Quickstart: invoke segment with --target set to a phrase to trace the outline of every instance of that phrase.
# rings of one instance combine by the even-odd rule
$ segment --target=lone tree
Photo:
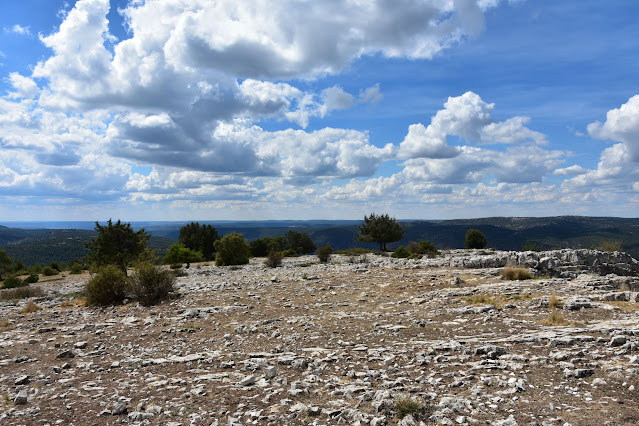
[[[215,247],[215,243],[219,238],[216,228],[210,225],[200,225],[199,222],[191,222],[191,223],[182,227],[179,234],[178,242],[182,244],[187,248],[192,250],[201,252],[206,260],[213,260],[216,251]]]
[[[285,236],[287,247],[293,250],[298,254],[302,254],[311,253],[316,250],[316,246],[308,234],[292,230],[286,232]]]
[[[226,235],[215,243],[215,247],[217,252],[216,259],[216,266],[225,266],[249,264],[250,249],[242,234],[233,232]]]
[[[142,228],[138,231],[134,231],[130,223],[123,224],[119,220],[114,224],[110,218],[106,225],[101,225],[96,221],[95,229],[99,235],[86,245],[90,252],[86,259],[97,265],[98,267],[106,265],[116,265],[126,276],[128,264],[134,261],[146,251],[146,242],[149,237]]]
[[[8,256],[6,251],[4,250],[0,250],[0,280],[3,279],[3,275],[8,272],[12,272],[12,266],[13,260]]]
[[[187,248],[182,243],[178,243],[170,246],[168,253],[164,256],[163,262],[169,264],[177,264],[186,263],[187,270],[190,266],[190,263],[195,262],[202,262],[204,258],[201,252]]]
[[[487,240],[484,234],[480,231],[476,229],[471,229],[466,232],[465,238],[465,249],[481,249],[485,248],[487,244]]]
[[[359,226],[359,233],[356,231],[356,241],[361,242],[376,242],[380,244],[380,250],[387,251],[386,243],[398,241],[402,239],[405,234],[404,227],[397,222],[395,218],[391,218],[388,214],[382,215],[376,215],[372,212],[371,215],[364,217],[364,223]]]

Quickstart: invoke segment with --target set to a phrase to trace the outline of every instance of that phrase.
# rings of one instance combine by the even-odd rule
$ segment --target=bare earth
[[[48,295],[34,300],[42,311],[20,314],[28,299],[0,304],[0,425],[75,425],[132,423],[167,425],[332,424],[386,425],[399,424],[590,425],[639,423],[639,316],[634,298],[639,278],[578,272],[573,278],[538,277],[523,281],[506,281],[500,277],[501,268],[438,267],[431,259],[407,260],[368,255],[359,257],[333,256],[330,264],[318,264],[315,255],[285,260],[281,268],[267,269],[258,258],[239,268],[195,265],[176,281],[181,297],[148,309],[134,303],[108,308],[83,307],[78,293],[89,276],[70,276],[39,284]],[[399,408],[406,397],[416,401],[411,415],[399,420]],[[554,313],[555,325],[544,325]]]

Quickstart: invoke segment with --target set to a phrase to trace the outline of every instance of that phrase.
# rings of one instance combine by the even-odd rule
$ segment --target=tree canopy
[[[226,235],[215,243],[215,247],[217,251],[216,260],[216,266],[240,265],[249,263],[250,251],[249,246],[244,238],[242,234],[233,232]]]
[[[388,214],[378,215],[372,214],[364,217],[364,223],[359,226],[359,232],[356,232],[356,241],[361,242],[376,242],[380,244],[380,250],[387,251],[386,243],[398,241],[404,237],[405,233],[404,228],[401,224],[397,222],[395,218],[391,218]]]
[[[180,230],[178,242],[182,244],[187,248],[192,250],[201,252],[206,260],[213,260],[216,252],[215,243],[219,238],[216,228],[208,224],[201,225],[197,222],[192,222],[184,226]]]
[[[484,234],[480,231],[476,229],[471,229],[466,232],[465,238],[465,249],[481,249],[485,248],[487,244],[487,240]]]
[[[170,264],[187,263],[186,269],[190,268],[190,263],[195,262],[202,262],[204,258],[201,252],[187,248],[182,243],[172,244],[163,260],[165,263]]]
[[[0,250],[0,279],[3,279],[3,275],[8,272],[12,272],[12,266],[13,260],[8,256],[6,251],[4,250]]]
[[[128,264],[134,261],[146,251],[146,243],[149,236],[143,228],[135,232],[129,223],[121,223],[119,220],[114,224],[110,218],[106,225],[101,225],[97,221],[95,228],[98,234],[94,239],[85,246],[91,251],[87,256],[88,260],[97,266],[112,265],[118,266],[120,270],[126,274]]]
[[[286,247],[291,249],[300,254],[312,253],[316,250],[316,246],[308,234],[292,230],[285,233]]]

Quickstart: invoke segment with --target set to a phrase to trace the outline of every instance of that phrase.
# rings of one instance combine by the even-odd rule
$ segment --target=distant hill
[[[410,241],[430,240],[440,249],[451,248],[463,248],[466,230],[473,228],[478,229],[486,235],[489,247],[505,250],[520,250],[528,241],[543,249],[564,248],[589,248],[605,241],[621,240],[624,251],[639,259],[639,219],[596,217],[561,216],[557,217],[531,218],[502,217],[437,221],[402,221],[406,231],[406,238],[390,245],[393,249]],[[67,262],[87,255],[85,243],[95,236],[95,231],[83,229],[25,229],[0,226],[0,248],[5,249],[14,260],[21,260],[28,265],[39,263],[43,265],[53,262]],[[249,241],[266,236],[272,237],[282,235],[292,229],[308,233],[318,247],[330,243],[335,250],[355,247],[378,248],[374,243],[355,243],[354,234],[361,221],[343,221],[307,221],[203,222],[215,226],[221,236],[233,231],[242,233]],[[163,255],[171,244],[177,241],[180,227],[189,222],[147,222],[133,223],[134,228],[144,227],[152,236],[148,245]]]

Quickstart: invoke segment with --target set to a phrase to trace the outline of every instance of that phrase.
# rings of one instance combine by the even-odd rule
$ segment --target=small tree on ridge
[[[364,223],[359,226],[359,233],[356,231],[356,241],[361,242],[376,242],[380,244],[380,250],[387,251],[386,243],[398,241],[404,237],[405,233],[404,228],[401,224],[397,222],[395,218],[391,218],[388,214],[378,215],[372,214],[364,217]]]

